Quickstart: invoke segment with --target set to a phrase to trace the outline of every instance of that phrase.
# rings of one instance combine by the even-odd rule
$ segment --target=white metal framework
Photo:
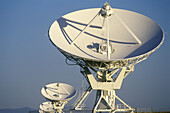
[[[61,18],[50,27],[49,33],[50,39],[57,48],[66,58],[66,63],[68,63],[67,60],[71,61],[80,66],[81,68],[81,72],[89,84],[89,87],[85,91],[75,103],[73,109],[76,110],[82,110],[84,106],[82,104],[92,90],[97,90],[95,103],[93,108],[93,112],[112,112],[112,113],[121,111],[128,112],[133,112],[133,108],[127,104],[116,95],[115,90],[121,88],[122,83],[124,79],[128,74],[134,70],[134,65],[148,58],[148,56],[163,44],[164,35],[160,27],[150,19],[138,14],[130,12],[122,11],[118,12],[120,13],[121,17],[113,10],[107,2],[103,6],[92,19],[88,22],[86,21],[87,24],[82,23],[71,20],[72,18],[81,21],[85,21],[85,19],[80,18],[75,14],[81,14],[81,11],[74,13],[69,14]],[[133,20],[126,21],[122,19],[123,17],[139,19],[145,23],[152,23],[145,28],[149,28],[147,29],[154,27],[153,33],[148,32],[144,34],[145,26],[142,27],[142,32],[140,32],[140,28],[135,29],[136,25],[130,26],[133,24]],[[113,34],[110,30],[110,28],[116,29],[116,24],[119,28],[118,29],[119,33],[114,32]],[[100,19],[101,17],[103,21],[100,27],[96,25]],[[130,42],[123,42],[113,41],[113,39],[119,39],[119,36],[121,41],[127,40]],[[92,45],[86,45],[92,40],[98,42]],[[121,102],[124,106],[114,104],[117,101]],[[101,36],[97,36],[91,33],[92,31],[99,34]],[[116,22],[112,25],[109,24],[115,21],[120,22],[117,24]],[[152,39],[156,42],[150,46]],[[108,21],[112,16],[112,22]],[[96,12],[96,8],[95,10],[91,11],[92,13]],[[125,48],[130,48],[126,52]],[[100,34],[101,32],[105,32],[105,34]],[[91,51],[87,48],[94,49]],[[84,11],[85,15],[88,11]],[[96,74],[92,74],[93,71]],[[121,35],[121,33],[126,35]],[[92,39],[94,37],[97,39]],[[116,37],[112,37],[115,35]],[[127,38],[131,38],[130,40]]]
[[[50,84],[49,84],[45,86],[41,89],[41,93],[48,101],[49,99],[49,102],[45,102],[40,105],[40,109],[39,112],[42,113],[50,112],[51,113],[63,113],[62,109],[64,108],[65,104],[67,104],[67,102],[73,98],[76,94],[76,92],[75,88],[70,85],[63,83],[52,83]]]
[[[151,52],[147,55],[144,55],[134,59],[130,59],[122,61],[122,60],[114,62],[97,62],[82,60],[71,55],[66,53],[59,49],[66,57],[68,59],[80,65],[82,69],[81,72],[84,76],[90,85],[82,95],[77,101],[75,104],[73,109],[77,110],[81,110],[83,109],[82,105],[81,105],[85,98],[89,95],[92,90],[97,90],[96,98],[95,103],[93,110],[93,112],[101,112],[99,111],[106,112],[127,111],[133,111],[134,109],[132,108],[123,101],[116,95],[115,90],[116,89],[120,89],[124,78],[133,70],[135,64],[147,58]],[[111,49],[108,48],[110,48],[109,41],[109,27],[108,20],[107,18],[112,15],[111,6],[107,3],[105,3],[102,9],[89,23],[78,35],[72,42],[71,44],[75,43],[76,39],[89,27],[91,23],[98,15],[102,14],[103,17],[106,18],[107,24],[106,23],[107,28],[107,32],[108,36],[107,41],[107,53],[108,59],[110,59]],[[116,99],[120,101],[125,107],[121,108],[120,107],[116,107],[115,102]],[[90,72],[89,68],[95,72],[97,76],[97,80],[95,79],[93,74]],[[141,44],[140,40],[134,36],[140,45]],[[125,24],[123,25],[133,34]],[[115,73],[119,72],[119,74],[118,75]],[[116,75],[116,77],[113,76]]]
[[[60,102],[62,101],[58,102],[54,102],[48,101],[50,102],[45,102],[41,104],[40,105],[39,113],[64,113],[62,110],[67,102],[66,101]]]

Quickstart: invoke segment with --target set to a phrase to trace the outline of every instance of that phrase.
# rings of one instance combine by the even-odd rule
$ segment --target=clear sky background
[[[48,30],[51,24],[58,18],[66,14],[77,10],[91,8],[100,8],[104,4],[106,0],[0,0],[0,108],[14,108],[29,107],[37,109],[39,108],[39,104],[46,101],[41,94],[40,91],[44,85],[55,82],[62,82],[70,84],[79,90],[81,87],[81,83],[84,77],[80,74],[78,66],[68,66],[65,62],[65,58],[51,43],[48,36]],[[133,107],[138,107],[142,108],[149,107],[159,108],[170,107],[170,41],[170,4],[170,0],[111,0],[110,4],[113,8],[117,8],[129,10],[137,12],[149,17],[159,24],[165,32],[165,40],[162,46],[146,60],[140,63],[135,66],[135,71],[130,74],[124,81],[121,90],[117,91],[118,96]],[[95,93],[92,93],[87,102],[88,106],[92,106],[93,104]]]

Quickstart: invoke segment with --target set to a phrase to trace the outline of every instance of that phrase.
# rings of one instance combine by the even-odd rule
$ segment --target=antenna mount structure
[[[42,113],[47,113],[45,112],[54,113],[63,113],[62,109],[64,108],[65,104],[67,104],[67,102],[73,98],[76,94],[76,90],[71,86],[67,84],[63,83],[51,83],[53,84],[49,84],[43,87],[41,90],[42,95],[48,100],[50,101],[46,102],[45,102],[41,104],[40,103],[40,107],[39,112]]]
[[[82,95],[75,103],[73,109],[76,110],[82,110],[83,108],[81,105],[91,91],[97,90],[95,103],[93,108],[93,112],[124,112],[132,112],[135,110],[127,104],[117,96],[115,90],[120,89],[123,81],[134,69],[134,65],[146,59],[155,51],[162,45],[164,39],[164,35],[163,31],[158,24],[149,18],[140,14],[130,11],[119,9],[114,9],[106,2],[102,8],[87,9],[74,12],[65,15],[61,17],[51,25],[49,32],[49,36],[51,41],[64,56],[69,60],[80,66],[82,75],[84,76],[89,85],[89,86]],[[123,107],[116,105],[116,101],[122,103]]]

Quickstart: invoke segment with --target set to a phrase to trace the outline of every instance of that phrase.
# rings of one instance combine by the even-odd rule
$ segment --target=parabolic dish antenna
[[[95,8],[91,9],[87,9],[73,12],[65,15],[56,20],[51,26],[49,30],[49,35],[50,39],[53,43],[60,51],[73,56],[78,59],[82,59],[94,63],[91,65],[97,65],[97,63],[102,61],[113,65],[113,61],[117,61],[128,60],[137,58],[142,57],[149,54],[157,49],[161,44],[163,40],[163,32],[159,25],[149,18],[141,14],[126,10],[118,9],[111,9],[110,15],[106,18],[101,14],[102,12],[100,8]],[[116,66],[110,66],[110,68],[114,68]]]
[[[67,102],[71,99],[76,95],[76,91],[75,88],[70,85],[63,83],[53,83],[49,84],[43,87],[41,90],[42,95],[48,100],[51,102],[45,102],[40,105],[40,111],[50,112],[50,113],[52,112],[56,113],[60,113],[64,112],[62,110]]]
[[[45,113],[43,112],[51,113],[55,113],[55,110],[52,104],[52,102],[42,102],[44,103],[40,104],[39,109],[40,107],[39,112],[40,113]]]
[[[70,85],[63,83],[51,83],[53,84],[49,84],[43,87],[41,91],[42,95],[46,98],[51,101],[67,101],[71,99],[76,95],[76,91],[75,88]]]
[[[134,70],[134,65],[146,59],[152,53],[162,44],[164,39],[164,35],[163,31],[159,25],[149,18],[141,14],[130,11],[119,9],[112,9],[106,1],[102,8],[87,9],[73,12],[65,15],[56,20],[51,26],[49,30],[49,36],[51,41],[66,58],[67,59],[73,62],[81,67],[81,72],[89,84],[89,86],[82,95],[77,100],[74,105],[73,109],[78,110],[83,109],[83,103],[85,99],[90,93],[93,90],[97,90],[96,96],[96,100],[93,108],[93,112],[123,112],[127,112],[135,110],[130,106],[121,100],[116,94],[115,89],[120,89],[124,78],[131,72]],[[123,109],[116,105],[116,99],[124,105]],[[59,99],[59,96],[57,97],[52,94],[52,96],[48,96],[51,100],[55,100]],[[47,95],[44,87],[43,94]],[[90,72],[93,71],[94,73]]]

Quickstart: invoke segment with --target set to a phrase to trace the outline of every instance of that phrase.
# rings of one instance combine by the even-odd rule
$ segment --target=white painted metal
[[[39,112],[42,113],[64,113],[62,110],[67,102],[68,101],[63,102],[59,101],[61,102],[56,102],[48,101],[50,102],[45,102],[41,104],[40,103]]]
[[[73,107],[73,109],[80,110],[84,110],[82,109],[86,106],[82,105],[82,104],[84,100],[85,100],[92,90],[91,86],[89,86],[86,90],[80,97],[79,99],[78,97],[78,99],[75,103]]]
[[[75,88],[70,85],[63,83],[51,83],[53,84],[49,84],[43,87],[41,90],[42,95],[47,99],[51,101],[50,102],[46,102],[40,105],[40,112],[41,110],[46,112],[47,111],[48,113],[48,109],[50,112],[58,113],[62,113],[63,112],[62,110],[67,102],[71,99],[76,95],[76,91]]]
[[[78,37],[81,37],[79,36],[85,32],[85,31],[91,24],[98,15],[99,17],[99,13],[97,13],[97,14],[88,24],[78,35],[75,39],[72,39],[74,40],[70,43],[73,44]]]
[[[129,111],[133,111],[133,109],[119,98],[115,93],[115,89],[120,89],[124,78],[132,71],[134,70],[134,65],[144,60],[152,53],[157,49],[158,49],[163,42],[164,38],[164,34],[162,30],[159,25],[149,18],[140,14],[130,11],[119,9],[112,9],[108,3],[105,3],[102,8],[87,9],[74,12],[68,14],[63,16],[54,22],[51,26],[49,30],[49,35],[52,42],[65,57],[69,60],[77,64],[82,68],[81,73],[83,74],[90,86],[87,88],[85,93],[77,100],[73,109],[80,110],[82,101],[89,95],[92,90],[97,90],[96,101],[94,107],[93,112],[106,112]],[[115,103],[116,99],[122,103],[126,108],[122,109],[115,107]],[[94,74],[90,73],[90,69],[96,73]]]
[[[76,92],[75,88],[70,85],[63,83],[51,83],[53,84],[49,84],[43,87],[41,91],[42,95],[46,98],[51,101],[67,101],[71,99],[75,96]]]
[[[60,49],[66,53],[78,57],[78,59],[86,59],[86,61],[90,60],[95,61],[104,62],[108,62],[129,59],[134,59],[151,51],[156,49],[161,43],[163,39],[163,32],[159,25],[149,18],[140,14],[130,11],[119,9],[112,9],[114,14],[108,17],[109,31],[110,42],[114,47],[115,51],[110,55],[110,59],[108,59],[107,54],[102,54],[98,52],[92,50],[92,48],[98,49],[97,48],[98,45],[107,40],[107,34],[106,29],[102,30],[103,22],[104,17],[100,15],[99,16],[95,16],[102,9],[98,8],[88,9],[73,12],[63,16],[54,22],[50,27],[49,32],[50,40]],[[74,39],[78,36],[78,38]]]
[[[143,44],[142,43],[139,39],[134,33],[127,25],[128,24],[125,24],[123,20],[115,13],[114,13],[117,18],[121,23],[128,31],[135,39],[139,44]]]
[[[53,105],[52,102],[48,101],[50,102],[42,102],[44,103],[40,104],[39,109],[40,107],[39,112],[40,113],[55,113],[56,110],[55,110]]]
[[[107,71],[109,70],[105,70],[105,71],[100,73],[101,76],[102,74],[102,77],[97,77],[98,79],[97,81],[94,77],[94,76],[87,67],[84,67],[84,74],[82,70],[82,72],[87,80],[89,82],[90,86],[86,91],[86,93],[78,100],[73,109],[80,110],[79,107],[83,101],[88,95],[91,90],[97,90],[96,99],[96,100],[93,111],[94,113],[97,112],[103,111],[104,112],[108,112],[125,111],[131,111],[135,110],[133,109],[119,98],[116,94],[115,91],[115,89],[120,89],[124,78],[128,75],[126,74],[129,73],[134,70],[130,67],[125,67],[118,69],[116,69],[110,72]],[[122,103],[122,104],[126,106],[126,109],[116,109],[115,107],[115,103],[116,99]],[[117,76],[112,78],[112,82],[110,78],[110,77],[116,75],[114,74],[118,73]],[[96,73],[98,73],[97,71]],[[109,106],[111,107],[108,107]]]

